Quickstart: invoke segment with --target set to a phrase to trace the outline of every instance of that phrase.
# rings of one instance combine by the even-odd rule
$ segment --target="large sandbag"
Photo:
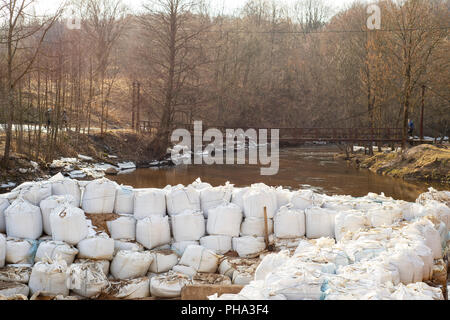
[[[30,283],[29,282],[30,276],[32,271],[32,267],[23,265],[9,265],[3,268],[0,268],[0,281],[11,282],[16,282],[26,284]]]
[[[228,183],[224,186],[221,186],[213,188],[206,188],[201,191],[200,196],[201,204],[201,208],[206,218],[208,218],[210,209],[214,208],[220,205],[228,204],[231,200],[233,186]]]
[[[318,208],[310,208],[305,210],[306,218],[306,235],[308,239],[315,239],[319,238],[326,237],[334,238],[335,234],[335,226],[334,219],[337,212],[326,209]]]
[[[52,260],[62,259],[66,262],[68,266],[72,264],[75,258],[79,251],[72,246],[64,242],[60,241],[45,241],[40,243],[35,256],[35,262],[39,262],[45,260],[51,259]]]
[[[179,214],[187,210],[199,211],[201,210],[200,199],[200,192],[192,187],[184,187],[181,185],[169,189],[166,195],[167,209],[170,216]]]
[[[26,297],[29,295],[29,287],[26,285],[21,283],[13,282],[0,282],[0,297],[4,298],[5,296],[6,298],[22,295]]]
[[[233,238],[232,243],[233,250],[237,252],[240,257],[245,258],[251,258],[259,256],[260,253],[265,250],[266,246],[263,238],[259,238],[248,236],[245,237]]]
[[[17,199],[5,210],[6,232],[9,237],[13,237],[37,240],[42,234],[43,228],[41,211],[39,207],[33,205],[22,199]]]
[[[69,290],[66,285],[67,277],[66,270],[67,272],[67,266],[64,260],[60,260],[52,262],[51,261],[47,262],[42,261],[35,264],[32,270],[30,278],[29,285],[32,295],[38,292],[43,296],[54,296],[58,295],[69,296]]]
[[[110,281],[108,289],[106,290],[106,294],[115,298],[122,299],[140,299],[145,298],[150,296],[150,281],[149,277],[141,277],[136,279],[122,280]]]
[[[147,251],[142,252],[126,251],[119,251],[114,258],[111,264],[110,271],[115,279],[131,279],[145,276],[147,273],[152,262],[154,258],[153,254]]]
[[[372,227],[377,228],[375,227],[390,226],[395,222],[403,220],[403,214],[401,209],[397,207],[391,206],[384,206],[377,209],[372,209],[367,212],[368,218],[370,222]]]
[[[87,237],[88,233],[88,224],[84,212],[80,209],[75,207],[67,206],[61,206],[52,211],[50,215],[50,224],[52,232],[52,239],[55,241],[63,241],[69,244],[74,245],[78,244],[82,240]]]
[[[104,178],[92,181],[87,184],[83,193],[82,204],[82,208],[86,213],[93,214],[97,214],[112,213],[114,210],[117,183]]]
[[[444,203],[439,202],[434,200],[430,200],[426,202],[425,202],[424,206],[427,211],[428,214],[433,216],[437,218],[446,225],[447,231],[450,231],[450,207]]]
[[[295,209],[291,205],[282,207],[280,209],[274,218],[274,233],[277,238],[286,239],[292,239],[301,237],[305,236],[306,230],[306,220],[304,211]]]
[[[4,213],[6,209],[10,206],[10,204],[9,200],[4,198],[0,198],[0,233],[6,233],[6,224],[5,217]]]
[[[264,218],[264,207],[268,208],[267,209],[267,218],[273,218],[278,208],[277,201],[277,194],[275,189],[269,187],[262,184],[257,184],[252,186],[252,188],[243,196],[244,204],[244,214],[246,218]]]
[[[174,272],[179,273],[185,275],[190,279],[192,279],[197,273],[197,272],[194,268],[186,266],[181,265],[177,265],[172,268],[173,273]]]
[[[265,280],[266,276],[270,273],[276,270],[288,261],[290,257],[289,255],[289,251],[284,251],[274,254],[270,254],[264,257],[264,258],[256,269],[255,274],[254,280],[258,281],[259,280]]]
[[[233,189],[231,203],[235,204],[240,207],[240,208],[243,213],[244,209],[244,200],[243,198],[246,193],[252,188],[249,187],[245,187],[247,188],[235,188]]]
[[[51,183],[47,182],[26,182],[14,189],[13,191],[19,191],[20,197],[27,201],[33,205],[38,207],[42,200],[47,198],[52,195],[52,187]]]
[[[62,196],[69,195],[73,197],[74,199],[74,206],[79,207],[81,202],[81,190],[78,182],[79,181],[68,178],[64,178],[56,181],[52,181],[51,186],[52,184],[52,194],[56,196]]]
[[[200,212],[185,211],[185,212],[179,214],[171,217],[173,235],[176,242],[185,241],[197,241],[205,235],[205,221],[203,214]]]
[[[73,290],[77,294],[84,297],[89,298],[95,298],[99,296],[102,292],[109,284],[108,280],[102,269],[100,265],[95,263],[89,262],[82,263],[73,263],[67,270],[67,285],[68,289]]]
[[[150,250],[163,245],[170,244],[171,238],[170,227],[167,216],[163,217],[153,215],[142,220],[138,220],[136,227],[136,240],[146,248]]]
[[[6,241],[6,256],[5,256],[7,264],[20,264],[33,265],[36,252],[38,248],[38,241],[25,239],[26,240],[15,238],[7,238]]]
[[[314,206],[314,199],[315,193],[311,190],[299,190],[301,191],[294,192],[291,199],[291,203],[292,203],[295,209],[303,210],[311,208]]]
[[[122,240],[114,240],[114,255],[116,255],[118,251],[122,250],[133,251],[144,251],[144,247],[140,244],[136,242],[132,241]]]
[[[222,205],[218,206],[209,210],[207,225],[207,230],[208,234],[213,235],[222,235],[226,236],[235,237],[239,236],[243,215],[241,209],[238,205],[231,203],[232,204]]]
[[[361,229],[368,228],[370,225],[366,215],[364,213],[357,211],[344,211],[337,214],[335,218],[335,231],[336,241],[340,241],[344,235],[348,232],[355,232]]]
[[[196,246],[192,245],[187,247],[184,253],[179,262],[180,265],[188,266],[194,268],[197,272],[216,273],[219,263],[219,257],[213,252],[201,246]]]
[[[152,215],[165,216],[166,214],[166,191],[158,189],[141,189],[135,191],[134,204],[134,217],[137,219],[143,219]]]
[[[394,265],[398,268],[401,282],[406,285],[411,283],[420,282],[422,281],[424,272],[424,263],[418,255],[411,250],[397,250],[391,253],[385,260]]]
[[[122,185],[117,187],[116,192],[115,202],[114,209],[114,213],[121,214],[133,214],[134,212],[134,191],[133,187],[129,186],[124,186]]]
[[[99,260],[112,260],[114,251],[114,239],[109,238],[107,234],[101,233],[95,236],[86,238],[80,241],[77,245],[79,251],[78,258],[86,259]]]
[[[82,259],[77,259],[73,262],[79,264],[81,264],[90,263],[98,265],[105,275],[108,276],[111,262],[108,260],[100,260]]]
[[[179,256],[182,256],[186,248],[191,245],[199,245],[199,241],[182,241],[180,242],[175,242],[171,244],[171,250],[175,251]]]
[[[180,297],[182,289],[190,282],[189,277],[180,273],[171,272],[158,276],[152,277],[150,281],[150,292],[153,297],[166,298],[173,298]]]
[[[40,206],[42,217],[43,225],[43,229],[44,233],[48,235],[52,235],[51,230],[50,219],[50,215],[53,210],[62,205],[66,204],[77,207],[80,205],[76,205],[76,200],[70,195],[53,195],[41,201]]]
[[[152,251],[153,256],[154,258],[150,266],[149,271],[155,273],[162,273],[167,272],[173,268],[174,266],[178,264],[179,257],[177,253],[173,251],[169,250],[159,250],[155,251]]]
[[[112,239],[119,240],[136,240],[136,219],[131,215],[121,215],[118,219],[111,221],[107,221],[107,227]]]
[[[5,266],[6,260],[6,238],[2,235],[4,234],[0,234],[0,268],[2,268]]]
[[[240,235],[243,236],[264,237],[265,235],[265,222],[264,218],[256,218],[252,217],[248,218],[249,217],[245,218],[242,224],[241,225],[241,230]],[[268,231],[268,235],[273,234],[273,220],[271,219],[267,219]]]
[[[427,219],[422,219],[415,222],[404,229],[404,232],[406,236],[413,239],[417,239],[418,235],[424,239],[426,245],[432,250],[433,254],[433,259],[441,259],[443,255],[440,236],[439,232],[435,228],[433,224]]]
[[[222,255],[232,250],[232,237],[228,236],[220,235],[211,235],[213,236],[208,236],[200,238],[200,245],[214,252],[214,253]]]

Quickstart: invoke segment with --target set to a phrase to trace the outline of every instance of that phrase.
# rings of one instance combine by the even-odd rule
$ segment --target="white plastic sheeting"
[[[273,218],[278,208],[277,199],[277,194],[274,188],[269,187],[263,184],[254,184],[252,188],[245,193],[243,197],[244,205],[244,213],[246,218],[264,218],[264,207],[268,208],[267,209],[267,218]]]
[[[110,271],[114,278],[123,280],[136,278],[145,276],[147,273],[152,262],[154,258],[153,254],[147,251],[142,252],[126,251],[119,251],[114,258],[112,262],[110,267]]]
[[[201,208],[206,218],[208,218],[210,209],[212,209],[220,205],[226,204],[230,202],[232,194],[233,186],[228,183],[224,186],[222,186],[211,188],[205,188],[201,190],[200,195]]]
[[[95,236],[86,238],[80,241],[77,245],[79,252],[78,257],[83,259],[104,260],[112,260],[114,251],[114,240],[108,237],[108,234],[102,233]]]
[[[150,266],[149,271],[155,273],[162,273],[167,272],[173,268],[178,263],[179,257],[177,253],[173,251],[163,250],[159,250],[161,251],[152,251],[153,256],[154,258]]]
[[[6,224],[5,217],[4,213],[6,209],[10,206],[8,199],[2,198],[0,198],[0,233],[6,233]]]
[[[115,220],[111,221],[107,221],[107,227],[112,239],[119,240],[136,240],[136,222],[135,218],[131,215],[122,215]]]
[[[54,260],[61,259],[65,261],[68,265],[72,264],[75,258],[79,251],[75,248],[61,241],[45,241],[40,243],[35,256],[35,262],[38,262],[49,259]]]
[[[159,216],[151,216],[142,220],[138,220],[136,227],[136,240],[146,248],[150,250],[151,249],[170,243],[171,239],[170,227],[167,216],[163,217]]]
[[[117,183],[105,178],[95,180],[88,183],[84,188],[83,196],[82,201],[82,208],[86,213],[93,214],[98,214],[111,213],[114,211]]]
[[[168,214],[172,216],[179,214],[187,210],[199,211],[201,210],[200,199],[200,192],[192,187],[183,187],[182,185],[178,185],[168,190],[166,195],[167,207]]]
[[[17,199],[5,210],[6,232],[9,237],[13,237],[31,239],[38,239],[42,234],[43,229],[41,212],[40,208],[22,199]]]
[[[180,265],[188,266],[194,268],[197,272],[216,273],[219,263],[219,257],[213,252],[201,246],[190,245],[186,249],[183,254],[179,262]]]
[[[176,242],[187,241],[197,241],[205,235],[205,220],[203,214],[200,212],[185,211],[185,212],[179,214],[171,217],[172,228],[173,236]]]
[[[265,235],[265,222],[264,218],[256,218],[252,217],[248,218],[249,217],[245,218],[242,224],[241,225],[241,230],[240,234],[241,236],[245,236],[264,237]],[[273,220],[271,219],[267,219],[268,232],[269,236],[271,233],[272,235],[274,230],[273,225]]]
[[[297,238],[305,236],[306,230],[306,220],[304,211],[302,210],[295,209],[291,206],[283,206],[277,213],[274,218],[274,233],[277,238],[286,239],[290,239]]]
[[[42,261],[35,264],[32,270],[29,282],[29,287],[32,295],[38,292],[43,296],[54,296],[58,295],[69,296],[69,290],[66,285],[67,277],[66,270],[67,272],[67,266],[64,260],[60,260],[51,262],[53,261],[46,262]]]
[[[210,236],[207,236],[200,239],[200,245],[216,253],[216,254],[220,254],[222,255],[232,250],[232,237],[228,236],[220,235],[214,235]]]
[[[164,190],[154,189],[141,189],[135,191],[134,204],[134,215],[136,219],[143,219],[152,215],[165,216],[166,214],[166,193]]]
[[[60,196],[69,195],[73,196],[74,206],[79,207],[81,202],[81,190],[78,182],[79,181],[68,178],[62,178],[62,179],[54,181],[52,181],[52,194],[56,196]]]
[[[117,187],[116,192],[114,209],[114,213],[121,214],[133,214],[134,212],[134,191],[133,187],[129,186],[124,186],[122,185]]]
[[[50,218],[50,222],[52,233],[52,239],[56,241],[63,241],[69,244],[74,245],[78,244],[82,240],[87,237],[88,233],[88,224],[84,213],[81,209],[73,207],[67,206],[61,206],[52,211]]]
[[[183,274],[173,272],[169,272],[169,273],[158,276],[152,277],[150,281],[150,289],[151,295],[155,297],[166,298],[175,298],[181,296],[181,291],[189,282],[189,277]]]
[[[77,294],[83,297],[90,298],[94,298],[99,296],[102,292],[109,284],[108,280],[101,267],[99,264],[91,262],[86,262],[82,263],[74,263],[66,270],[67,276],[66,284],[69,290],[73,290]]]
[[[247,258],[258,256],[261,252],[265,250],[266,246],[263,238],[259,238],[248,236],[245,237],[233,238],[232,243],[233,250],[237,252],[240,257]]]
[[[48,235],[52,235],[51,230],[50,219],[50,215],[53,210],[58,207],[62,205],[67,204],[73,206],[77,206],[76,201],[73,196],[69,195],[53,195],[41,201],[40,206],[42,217],[43,225],[43,229],[44,233]]]
[[[208,234],[213,235],[221,235],[233,237],[237,237],[240,233],[240,229],[243,217],[241,209],[238,205],[231,203],[232,204],[221,205],[209,210],[207,225],[207,230]]]

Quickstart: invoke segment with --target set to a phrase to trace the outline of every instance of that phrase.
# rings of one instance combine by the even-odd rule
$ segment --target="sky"
[[[237,9],[241,8],[245,4],[246,0],[209,0],[212,6],[218,9],[223,7],[226,13],[233,13]],[[36,9],[39,14],[45,13],[49,13],[57,9],[60,4],[64,2],[64,0],[37,0],[38,2]],[[328,3],[336,10],[341,8],[353,2],[355,0],[328,0]],[[123,0],[127,5],[133,9],[139,9],[146,0]],[[295,0],[274,0],[278,3],[292,4]]]

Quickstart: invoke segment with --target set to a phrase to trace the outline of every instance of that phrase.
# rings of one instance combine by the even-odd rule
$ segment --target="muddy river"
[[[340,151],[337,147],[329,146],[310,146],[312,147],[288,148],[280,150],[280,168],[278,174],[273,176],[260,176],[260,165],[184,165],[172,168],[152,169],[139,169],[132,173],[118,176],[111,178],[121,184],[129,185],[139,188],[162,188],[168,185],[182,184],[186,185],[191,183],[198,178],[215,186],[223,184],[228,181],[238,187],[248,186],[253,183],[262,182],[268,185],[289,187],[294,190],[311,188],[330,195],[336,194],[351,195],[356,197],[365,195],[370,192],[380,193],[384,192],[387,196],[408,201],[415,201],[419,194],[425,191],[431,186],[439,190],[449,189],[448,185],[436,183],[410,182],[399,179],[377,175],[365,169],[356,169],[345,161],[341,160],[334,160],[333,156]]]

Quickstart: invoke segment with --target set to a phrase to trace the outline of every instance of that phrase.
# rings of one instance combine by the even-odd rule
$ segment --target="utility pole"
[[[425,97],[425,92],[426,88],[424,84],[422,87],[422,92],[421,107],[421,111],[420,128],[420,140],[423,141],[424,137],[423,125],[424,119],[424,115]]]

